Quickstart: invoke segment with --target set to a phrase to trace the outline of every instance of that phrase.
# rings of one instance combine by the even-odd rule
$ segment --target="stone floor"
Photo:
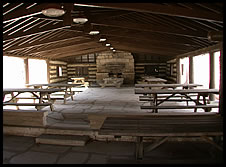
[[[13,136],[9,136],[3,135],[3,164],[219,164],[223,163],[223,153],[213,148],[211,144],[207,143],[199,142],[191,142],[186,141],[180,142],[176,142],[170,141],[163,144],[154,150],[150,152],[145,153],[143,160],[135,160],[134,156],[134,152],[135,144],[131,142],[127,142],[117,141],[112,142],[92,141],[84,146],[62,146],[58,145],[38,144],[34,143],[35,139],[33,137]],[[145,146],[149,143],[145,143],[144,142]]]
[[[122,88],[108,87],[102,88],[96,87],[98,88],[80,88],[84,90],[82,93],[78,93],[75,97],[73,101],[69,98],[68,99],[67,104],[63,104],[62,101],[58,101],[54,104],[55,108],[54,112],[69,113],[124,113],[151,113],[152,111],[151,110],[141,109],[140,108],[141,105],[149,105],[149,103],[147,102],[139,102],[139,96],[142,96],[134,93],[134,87],[120,87]],[[184,114],[194,113],[194,109],[178,110],[167,110],[161,109],[163,110],[159,110],[159,114],[177,114],[177,113],[181,114],[186,113]],[[178,102],[179,105],[184,105],[187,103],[183,102]],[[198,112],[205,112],[201,109],[198,109]],[[213,108],[212,112],[217,112],[217,110]],[[168,105],[165,101],[162,105]]]
[[[33,137],[9,136],[3,135],[3,163],[7,164],[84,164],[94,163],[101,164],[119,164],[117,163],[129,164],[133,163],[138,164],[146,163],[157,164],[178,164],[213,163],[223,163],[223,153],[217,150],[211,145],[208,143],[197,141],[185,141],[177,143],[170,141],[165,143],[151,152],[145,154],[143,160],[135,160],[133,155],[135,146],[134,142],[114,141],[110,142],[96,141],[92,141],[84,146],[83,147],[50,145],[46,144],[35,144],[35,141]],[[56,127],[62,126],[70,128],[74,127],[78,127],[90,129],[90,125],[86,118],[81,116],[81,119],[73,120],[71,115],[78,114],[85,114],[96,113],[101,115],[105,113],[116,114],[130,114],[143,113],[154,114],[149,110],[141,110],[139,106],[148,104],[145,102],[139,102],[139,95],[134,95],[134,87],[123,87],[119,88],[109,87],[104,88],[89,88],[74,96],[74,100],[68,99],[67,104],[63,104],[63,101],[57,101],[54,104],[55,109],[52,113],[48,107],[44,108],[49,111],[48,120],[48,126]],[[159,114],[194,114],[194,110],[159,110]],[[204,111],[199,108],[197,114],[202,114]],[[216,109],[210,113],[217,113]],[[185,105],[181,101],[179,105]]]

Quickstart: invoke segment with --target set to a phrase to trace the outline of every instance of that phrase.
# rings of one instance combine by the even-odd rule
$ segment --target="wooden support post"
[[[223,99],[223,47],[222,45],[220,52],[220,89],[219,96],[220,94],[219,98],[220,96],[219,107],[219,112],[221,115],[222,117],[223,115],[223,102],[224,104]]]
[[[142,159],[143,157],[143,137],[141,136],[137,136],[136,146],[135,150],[136,148],[135,153],[136,160],[137,159]]]
[[[180,58],[177,58],[176,61],[177,75],[177,83],[179,83],[180,85],[181,81],[181,75],[180,62]]]
[[[192,56],[190,57],[189,58],[189,82],[190,84],[194,83],[194,63],[193,56]]]
[[[215,88],[215,67],[214,56],[214,52],[209,52],[210,68],[209,67],[210,71],[209,72],[210,76],[210,80],[209,87],[210,89]],[[210,94],[210,98],[209,96],[210,101],[214,101],[215,99],[215,98],[214,94]]]
[[[29,84],[29,69],[28,62],[28,58],[26,58],[25,60],[24,58],[25,72],[25,84]]]
[[[46,60],[47,68],[47,82],[50,83],[50,69],[49,60]]]

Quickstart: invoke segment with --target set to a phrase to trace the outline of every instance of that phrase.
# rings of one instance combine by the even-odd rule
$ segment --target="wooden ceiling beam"
[[[77,56],[89,54],[103,51],[107,51],[108,49],[105,47],[95,47],[91,48],[83,49],[73,52],[64,54],[58,54],[50,57],[53,58],[53,57],[56,58],[64,58],[68,57]]]
[[[48,39],[41,41],[38,40],[32,43],[30,43],[28,42],[21,46],[17,46],[10,48],[7,50],[5,51],[17,50],[21,50],[29,48],[32,48],[44,45],[51,44],[62,43],[70,41],[76,41],[81,40],[90,39],[90,38],[83,36],[74,36],[74,34],[71,34],[71,38],[67,35],[63,36],[60,38],[56,38]],[[75,37],[72,37],[73,36]]]
[[[61,44],[57,43],[59,44],[54,44],[49,46],[46,48],[41,49],[37,50],[37,49],[30,52],[27,53],[29,54],[36,53],[40,53],[52,51],[59,49],[65,49],[65,50],[71,47],[84,45],[85,44],[93,43],[95,42],[89,39],[84,39],[86,40],[76,41],[66,42]]]
[[[64,3],[64,9],[66,12],[63,17],[63,25],[66,26],[71,26],[72,22],[72,18],[71,13],[74,7],[73,3]]]
[[[172,35],[168,35],[164,37],[164,34],[163,36],[159,36],[158,33],[146,32],[134,33],[134,31],[126,31],[123,29],[115,29],[115,31],[111,31],[111,32],[108,31],[103,29],[102,31],[101,29],[101,34],[107,36],[105,37],[112,36],[125,38],[132,39],[144,40],[142,39],[151,40],[159,41],[159,43],[164,42],[172,43],[176,44],[178,44],[176,43],[185,45],[190,46],[194,45],[195,46],[201,46],[194,42],[190,39],[186,37]]]
[[[130,53],[131,52],[136,50],[137,51],[145,51],[147,53],[159,54],[172,56],[184,53],[186,52],[177,51],[170,49],[166,48],[164,49],[160,48],[156,48],[149,46],[151,47],[144,47],[141,45],[142,46],[131,44],[132,43],[121,42],[123,43],[119,42],[121,43],[112,43],[112,46],[117,50],[119,50],[123,48],[131,49]]]
[[[79,49],[84,48],[86,48],[90,46],[97,46],[95,45],[101,46],[101,44],[97,44],[96,42],[92,41],[88,40],[90,41],[83,42],[85,43],[77,42],[76,44],[62,47],[57,48],[53,48],[45,50],[45,49],[42,51],[36,51],[36,52],[34,51],[33,53],[40,53],[46,55],[57,54],[61,54],[70,52],[74,52]]]
[[[150,26],[146,24],[126,22],[124,21],[117,21],[113,20],[107,21],[108,20],[102,21],[97,21],[93,20],[92,19],[91,24],[96,25],[114,27],[116,27],[129,29],[133,29],[141,31],[146,31],[157,32],[165,34],[171,34],[181,36],[190,37],[194,37],[207,39],[207,33],[209,32],[201,31],[197,31],[187,30],[189,29],[184,30],[177,28],[172,29],[172,28],[165,27],[161,26],[151,25]]]
[[[77,55],[70,55],[66,57],[61,58],[57,58],[57,60],[60,60],[70,62],[70,63],[74,61],[75,60],[72,60],[74,57],[79,56],[91,54],[97,53],[105,51],[107,51],[107,50],[103,48],[104,49],[101,49],[97,48],[99,49],[95,49],[84,51],[82,51],[78,53],[75,54]]]
[[[223,22],[223,15],[222,13],[220,14],[213,12],[209,12],[205,10],[195,10],[189,9],[182,7],[174,5],[172,6],[155,3],[95,3],[79,4],[75,3],[76,6],[80,6],[95,7],[107,8],[119,10],[125,10],[150,13],[160,14],[164,15],[181,17],[186,18],[202,20],[213,21],[219,22]]]
[[[161,53],[157,52],[157,53],[155,51],[148,49],[141,48],[135,47],[136,48],[132,47],[128,46],[129,45],[125,46],[127,45],[124,46],[120,45],[122,46],[118,46],[116,50],[117,51],[125,51],[133,53],[148,54],[153,55],[151,54],[155,55],[157,54],[163,56],[164,57],[176,57],[176,55],[170,54],[168,54],[164,52],[165,53]]]
[[[41,10],[42,12],[42,10],[46,5],[45,3],[41,4],[37,4],[37,5],[31,8],[27,9],[26,8],[27,6],[25,5],[26,3],[25,4],[16,10],[13,11],[5,14],[4,16],[3,14],[3,23],[5,23],[19,19],[20,19],[33,16],[36,15],[36,16],[38,15],[42,15]],[[5,13],[4,10],[3,8],[3,13]],[[5,10],[7,10],[6,8]]]
[[[162,42],[161,41],[161,45],[159,41],[155,40],[139,40],[135,39],[133,40],[126,38],[114,38],[108,37],[108,41],[107,42],[111,43],[112,41],[115,42],[120,41],[120,43],[123,42],[130,43],[136,45],[141,45],[145,47],[148,47],[148,49],[151,45],[151,47],[155,47],[162,48],[162,49],[169,48],[181,51],[188,51],[192,49],[190,48],[196,48],[198,47],[191,46],[181,45],[172,43]]]
[[[8,36],[8,34],[4,34],[3,37],[3,41],[7,41],[9,40],[21,38],[31,36],[45,33],[50,31],[54,31],[56,30],[70,28],[70,26],[63,26],[63,23],[60,23],[56,25],[49,25],[42,28],[34,28],[27,31],[26,32],[20,31],[12,35]]]

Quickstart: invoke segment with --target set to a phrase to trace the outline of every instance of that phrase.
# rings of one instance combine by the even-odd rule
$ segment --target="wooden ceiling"
[[[215,32],[223,34],[223,3],[89,3],[85,4],[69,3],[58,3],[54,4],[42,3],[3,3],[3,51],[4,55],[26,57],[68,61],[71,57],[106,51],[110,51],[109,47],[105,46],[107,42],[118,51],[126,51],[138,54],[146,54],[152,56],[163,56],[169,58],[173,58],[179,55],[217,44],[219,41],[210,41],[208,38],[208,32]],[[41,11],[51,5],[60,5],[66,12],[63,16],[57,17],[48,17],[43,15]],[[73,23],[72,19],[77,17],[82,14],[89,20],[84,24],[79,24]],[[95,35],[89,35],[90,30],[99,30],[101,34]],[[107,38],[106,42],[98,42],[101,37]]]

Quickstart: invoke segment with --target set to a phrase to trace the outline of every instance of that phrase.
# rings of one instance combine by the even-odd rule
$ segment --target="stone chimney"
[[[134,74],[135,76],[134,69],[134,59],[131,53],[125,52],[118,52],[114,53],[110,52],[101,52],[103,53],[99,53],[96,59],[96,63],[97,69],[96,77],[97,83],[103,81],[103,78],[113,77],[117,77],[124,78],[124,84],[134,84]]]

